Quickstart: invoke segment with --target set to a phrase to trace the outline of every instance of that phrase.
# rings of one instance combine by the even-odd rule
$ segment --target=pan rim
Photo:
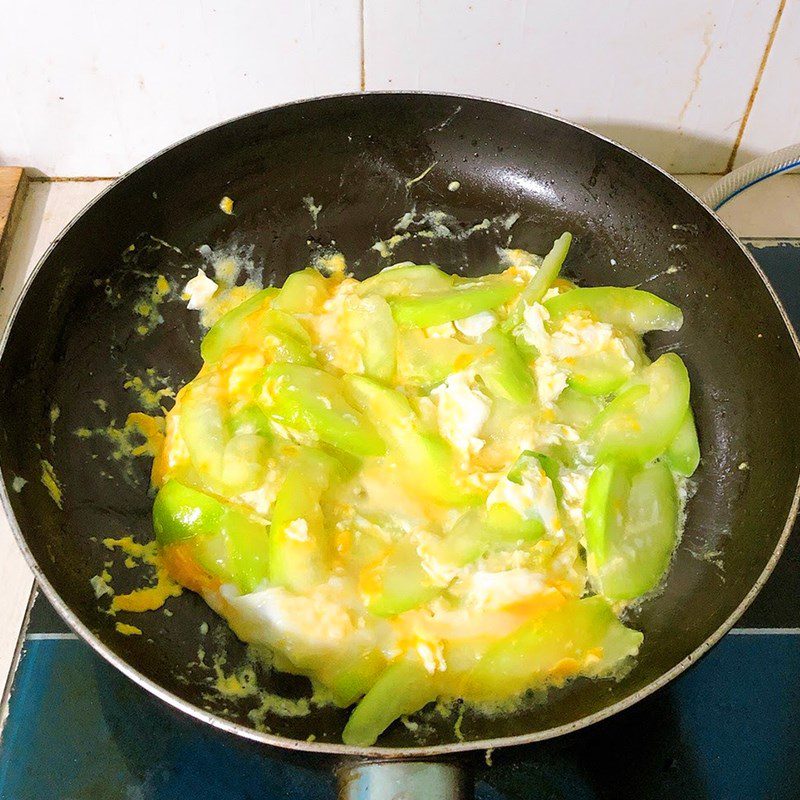
[[[99,639],[66,604],[49,581],[28,547],[12,508],[4,480],[0,480],[0,503],[16,542],[34,575],[35,581],[62,618],[94,651],[131,680],[173,708],[217,729],[250,740],[282,749],[332,755],[399,760],[412,760],[523,745],[558,737],[579,730],[616,714],[652,694],[680,675],[717,643],[733,626],[756,597],[777,564],[792,530],[800,505],[800,473],[797,482],[790,510],[777,544],[760,575],[740,603],[723,623],[698,647],[657,679],[619,701],[581,718],[553,728],[498,738],[416,747],[357,747],[334,742],[309,742],[262,732],[215,715],[170,692],[138,671]],[[0,361],[3,356],[14,322],[36,277],[54,249],[78,221],[108,193],[155,159],[193,139],[229,124],[270,111],[328,100],[381,96],[406,96],[471,101],[519,110],[555,121],[580,131],[621,150],[643,162],[666,178],[697,203],[722,229],[745,256],[767,289],[800,358],[800,340],[776,291],[755,259],[726,223],[695,194],[665,170],[634,150],[606,136],[557,115],[518,104],[471,95],[428,91],[400,90],[336,93],[282,103],[249,112],[207,127],[183,138],[152,155],[121,175],[82,208],[54,239],[25,280],[0,336]]]

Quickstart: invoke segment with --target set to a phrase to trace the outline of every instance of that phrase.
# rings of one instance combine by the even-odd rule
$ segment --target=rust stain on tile
[[[713,44],[712,35],[715,25],[709,14],[709,18],[704,29],[703,38],[704,49],[700,59],[695,67],[693,74],[693,85],[678,115],[678,131],[680,132],[682,128],[683,119],[702,82],[702,71],[711,53]]]
[[[365,50],[365,0],[360,0],[360,24],[359,28],[360,46],[360,91],[364,92],[366,88]]]
[[[760,85],[771,50],[774,43],[785,6],[787,0],[780,0],[756,76],[747,103],[726,168],[726,173],[731,171],[747,125]]]

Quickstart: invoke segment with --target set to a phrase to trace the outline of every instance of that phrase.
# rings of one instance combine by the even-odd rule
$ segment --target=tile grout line
[[[795,242],[800,241],[800,235],[774,236],[753,236],[743,235],[738,238],[746,244],[750,242],[774,242],[778,243],[787,242]]]
[[[780,0],[776,13],[754,81],[740,125],[726,167],[726,173],[731,171],[743,138],[756,97],[758,93],[765,68],[775,40],[782,16],[787,0]]]
[[[800,635],[800,627],[788,627],[784,628],[768,627],[762,628],[732,628],[728,633],[731,635],[785,635],[796,636]]]
[[[118,179],[121,175],[111,176],[55,176],[39,175],[29,177],[29,181],[35,183],[46,183],[83,182],[87,183],[91,182],[108,181],[113,181]]]
[[[360,10],[359,27],[360,55],[360,91],[365,93],[366,89],[365,49],[365,4],[366,0],[359,0],[359,12]]]

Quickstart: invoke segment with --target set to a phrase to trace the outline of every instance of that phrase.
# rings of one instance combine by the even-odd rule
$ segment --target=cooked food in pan
[[[369,746],[391,722],[436,700],[461,698],[493,709],[576,676],[612,677],[621,673],[639,649],[643,635],[623,623],[626,608],[659,587],[680,536],[687,481],[700,460],[686,367],[674,352],[650,361],[641,338],[649,330],[677,330],[683,322],[679,308],[643,290],[611,287],[580,288],[559,276],[572,237],[564,233],[544,259],[519,251],[504,251],[504,272],[466,279],[427,264],[398,263],[360,282],[338,269],[327,275],[310,267],[291,274],[282,287],[259,290],[221,316],[202,340],[203,369],[180,393],[166,420],[166,442],[154,465],[154,524],[164,563],[174,579],[203,596],[244,641],[270,648],[276,668],[310,677],[321,696],[343,707],[357,703],[344,732],[344,742]],[[191,288],[194,306],[201,306],[217,288],[201,275]]]

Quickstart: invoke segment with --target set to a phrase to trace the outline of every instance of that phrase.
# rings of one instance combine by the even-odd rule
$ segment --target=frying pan
[[[0,462],[5,510],[42,589],[68,623],[106,659],[162,700],[219,729],[276,746],[338,755],[350,764],[342,784],[346,796],[388,797],[396,786],[423,796],[456,796],[460,788],[456,766],[430,760],[472,750],[532,742],[578,729],[629,706],[681,673],[728,630],[760,589],[782,550],[797,508],[800,465],[800,364],[795,336],[768,282],[748,253],[707,207],[654,165],[602,137],[545,114],[471,98],[421,94],[363,94],[323,98],[261,111],[207,130],[159,154],[113,184],[72,222],[41,260],[14,312],[0,360]],[[347,712],[326,706],[288,717],[265,711],[257,731],[252,718],[254,698],[225,696],[214,690],[213,658],[232,670],[247,660],[246,649],[198,596],[188,592],[167,602],[171,617],[159,611],[125,618],[143,631],[142,636],[121,636],[89,585],[110,555],[101,538],[129,534],[141,542],[152,539],[147,460],[123,458],[106,436],[75,437],[77,428],[100,430],[142,407],[131,379],[179,388],[200,369],[198,320],[173,291],[149,316],[133,311],[137,301],[148,298],[158,274],[178,288],[215,254],[237,253],[265,283],[281,283],[288,273],[335,247],[359,278],[390,264],[373,245],[391,236],[405,212],[416,211],[413,233],[431,208],[448,213],[449,236],[405,238],[391,259],[432,262],[467,275],[497,269],[496,247],[510,245],[541,253],[565,229],[575,236],[565,272],[585,284],[641,285],[683,308],[686,321],[680,333],[650,335],[650,354],[675,349],[688,365],[703,456],[683,538],[662,592],[632,611],[629,622],[646,636],[634,668],[620,681],[575,680],[539,703],[493,718],[464,707],[445,714],[423,713],[416,731],[395,723],[372,748],[353,748],[340,743]],[[257,676],[263,689],[293,701],[309,694],[306,680],[265,669]],[[114,570],[117,592],[140,586],[148,576],[137,570]],[[43,461],[50,463],[63,490],[59,508],[42,480]],[[234,215],[221,213],[222,196],[234,199]],[[17,475],[28,482],[19,492],[13,488]]]

